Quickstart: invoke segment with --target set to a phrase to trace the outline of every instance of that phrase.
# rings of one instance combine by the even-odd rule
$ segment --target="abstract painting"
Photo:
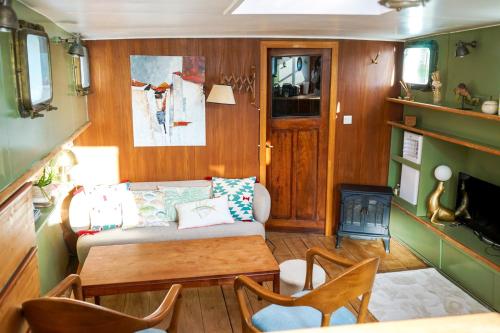
[[[131,69],[132,111],[133,121],[134,147],[159,146],[206,146],[205,113],[205,97],[203,87],[205,80],[205,57],[191,56],[152,56],[130,55]]]

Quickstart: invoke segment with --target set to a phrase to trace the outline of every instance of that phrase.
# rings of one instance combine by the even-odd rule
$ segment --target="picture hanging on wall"
[[[132,55],[130,59],[131,65],[131,81],[134,143],[134,147],[159,146],[206,146],[205,114],[205,97],[203,87],[205,80],[205,58],[196,56],[152,56]]]

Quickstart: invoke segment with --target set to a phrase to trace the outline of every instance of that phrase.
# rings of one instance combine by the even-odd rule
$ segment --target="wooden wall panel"
[[[164,147],[134,148],[131,115],[130,76],[129,55],[198,55],[206,57],[207,95],[211,85],[218,81],[219,73],[248,72],[251,65],[258,66],[259,52],[259,39],[143,39],[128,40],[89,41],[92,84],[92,93],[88,98],[89,116],[93,124],[75,143],[82,146],[114,146],[119,148],[119,164],[120,178],[133,181],[199,179],[209,176],[242,177],[259,174],[258,153],[259,117],[258,110],[250,104],[249,94],[234,94],[238,103],[234,106],[206,104],[207,147]],[[387,96],[396,96],[399,92],[399,60],[403,43],[388,42],[340,40],[338,98],[340,109],[336,125],[335,168],[335,223],[338,219],[338,191],[340,183],[386,184],[388,168],[390,141],[390,129],[385,122],[390,119],[400,119],[399,106],[390,106],[383,100]],[[353,125],[342,125],[342,115],[353,115]],[[380,52],[378,64],[372,64],[370,58],[374,58]],[[273,201],[285,194],[279,191],[273,194]]]
[[[311,220],[316,219],[317,215],[318,178],[318,161],[319,139],[319,129],[312,129],[310,130],[298,130],[296,133],[297,140],[296,173],[297,182],[296,180],[296,219]]]
[[[185,55],[206,56],[206,94],[208,94],[213,83],[217,83],[221,72],[228,73],[249,73],[251,65],[258,66],[259,41],[254,39],[142,39],[138,40],[88,41],[90,57],[92,85],[92,93],[88,98],[89,117],[92,121],[91,127],[76,141],[76,145],[85,146],[114,146],[119,148],[119,178],[134,181],[200,179],[210,176],[243,177],[258,174],[258,110],[250,104],[250,94],[235,94],[237,104],[233,106],[206,103],[206,127],[207,145],[203,147],[133,147],[133,138],[130,81],[130,55],[161,55],[180,56]]]
[[[385,97],[399,95],[400,60],[403,44],[391,42],[341,40],[340,44],[339,61],[339,74],[338,101],[340,105],[340,111],[336,124],[335,173],[335,216],[333,229],[335,233],[339,214],[339,192],[340,184],[345,183],[379,185],[383,185],[387,183],[390,143],[390,127],[386,124],[386,120],[397,120],[401,118],[401,108],[384,102]],[[353,115],[353,125],[343,125],[343,115]],[[380,52],[378,64],[372,64],[370,58],[374,58]]]

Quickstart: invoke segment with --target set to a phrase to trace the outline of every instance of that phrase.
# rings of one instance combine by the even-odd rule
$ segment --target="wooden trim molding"
[[[266,152],[267,135],[267,100],[268,78],[268,59],[267,55],[269,49],[278,48],[298,48],[331,49],[330,97],[328,133],[327,177],[326,200],[326,210],[324,232],[326,236],[332,236],[333,216],[334,180],[335,131],[336,125],[337,91],[338,73],[338,63],[339,43],[331,41],[293,41],[295,40],[283,41],[274,40],[272,41],[260,41],[260,76],[259,80],[260,84],[259,105],[260,109],[259,158],[259,175],[260,181],[265,187],[266,183],[267,151]]]
[[[0,192],[0,204],[7,200],[11,196],[20,188],[26,183],[36,174],[52,159],[60,152],[63,150],[63,146],[69,142],[73,141],[91,125],[91,122],[87,122],[79,128],[66,140],[61,144],[57,146],[50,152],[44,157],[40,160],[34,163],[31,168]]]

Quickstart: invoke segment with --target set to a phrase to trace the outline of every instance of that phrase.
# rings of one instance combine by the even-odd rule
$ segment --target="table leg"
[[[94,302],[96,305],[100,305],[101,301],[100,303],[100,296],[94,296]]]
[[[273,279],[273,292],[279,294],[280,292],[280,275],[279,273],[275,273]]]

